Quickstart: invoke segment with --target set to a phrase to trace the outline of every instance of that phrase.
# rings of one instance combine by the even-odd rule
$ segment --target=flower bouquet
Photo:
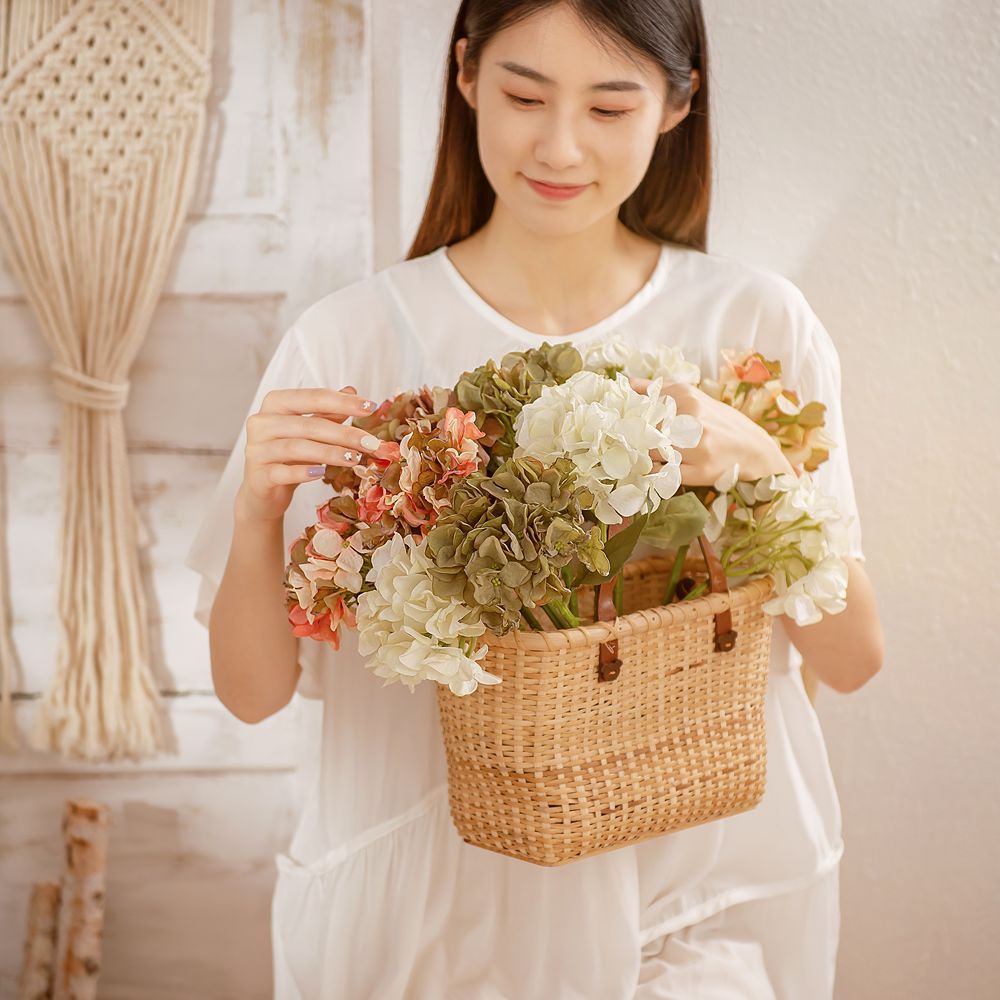
[[[805,625],[846,606],[846,526],[832,499],[819,493],[809,474],[829,455],[821,402],[804,405],[781,381],[781,365],[754,352],[726,350],[717,380],[709,380],[675,348],[639,350],[614,337],[581,353],[569,343],[510,353],[463,374],[456,385],[400,392],[355,424],[393,445],[390,456],[325,470],[332,496],[317,508],[317,520],[292,544],[284,581],[292,631],[339,647],[341,626],[356,629],[366,666],[387,684],[436,681],[453,821],[467,842],[542,865],[558,864],[753,807],[764,792],[763,702],[773,615],[786,612]],[[774,436],[799,473],[741,482],[737,464],[710,487],[681,486],[679,449],[697,445],[703,426],[659,390],[685,381],[746,414]],[[641,542],[664,554],[630,559]],[[633,389],[631,378],[652,379],[645,393]],[[704,563],[687,556],[697,540]]]

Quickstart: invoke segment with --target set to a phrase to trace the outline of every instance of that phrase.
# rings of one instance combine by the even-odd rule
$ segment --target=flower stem
[[[579,627],[581,623],[578,616],[572,612],[565,602],[559,600],[560,611],[565,617],[568,623],[568,627]]]
[[[566,627],[565,624],[560,617],[557,610],[550,603],[541,606],[547,617],[552,624],[557,629],[561,629]]]
[[[686,600],[693,599],[699,596],[708,589],[709,584],[708,581],[702,581],[689,592],[682,600]]]
[[[673,600],[675,593],[683,568],[684,562],[690,543],[686,543],[678,548],[672,568],[663,600],[664,605],[670,604]]]
[[[623,612],[624,573],[622,569],[617,575],[614,582],[613,597],[617,615],[621,616]]]
[[[573,572],[571,565],[568,564],[562,568],[562,577],[569,591],[568,608],[575,617],[579,617],[578,599],[576,591],[572,587]]]
[[[522,607],[521,614],[525,621],[527,621],[532,630],[538,631],[542,631],[541,625],[535,616],[526,608]]]
[[[543,608],[555,625],[559,628],[574,628],[580,625],[579,619],[570,610],[564,601],[556,599],[545,604]]]

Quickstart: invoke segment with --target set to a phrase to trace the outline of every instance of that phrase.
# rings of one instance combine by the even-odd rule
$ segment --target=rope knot
[[[59,361],[53,361],[50,365],[55,393],[64,402],[92,410],[111,411],[121,410],[125,405],[129,394],[130,382],[126,381],[117,383],[106,381],[78,370]]]

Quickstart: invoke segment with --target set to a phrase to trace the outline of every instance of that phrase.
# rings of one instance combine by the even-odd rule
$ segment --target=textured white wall
[[[842,803],[847,848],[842,865],[842,925],[837,1000],[978,1000],[999,995],[1000,959],[992,934],[1000,924],[1000,827],[994,767],[1000,748],[993,712],[1000,699],[995,609],[999,534],[992,513],[1000,483],[997,460],[998,395],[982,381],[1000,360],[1000,191],[996,179],[1000,153],[1000,6],[993,0],[759,0],[755,3],[706,0],[717,166],[709,249],[772,268],[798,283],[840,348],[846,421],[869,573],[877,590],[888,643],[885,668],[868,686],[847,697],[821,687],[817,702]],[[391,72],[404,103],[394,163],[404,191],[383,234],[401,217],[400,242],[376,244],[378,266],[401,255],[417,225],[432,166],[443,61],[456,3],[422,0],[400,6],[394,31],[408,40]]]
[[[1000,993],[1000,956],[992,938],[1000,920],[1000,855],[996,848],[1000,819],[994,773],[1000,747],[993,712],[1000,699],[995,616],[1000,533],[996,525],[998,395],[988,384],[990,366],[1000,365],[1000,190],[996,181],[1000,150],[1000,7],[990,0],[850,0],[735,4],[712,0],[706,6],[712,52],[719,171],[712,234],[713,249],[775,268],[799,284],[841,350],[846,419],[869,573],[878,593],[888,646],[884,671],[861,691],[845,697],[822,687],[817,703],[843,808],[846,848],[842,866],[842,931],[837,994],[839,1000],[984,998]]]

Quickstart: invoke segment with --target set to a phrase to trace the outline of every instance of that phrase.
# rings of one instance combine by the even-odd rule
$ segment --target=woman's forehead
[[[597,94],[611,92],[640,92],[658,84],[663,73],[655,61],[634,50],[622,51],[626,43],[612,38],[601,40],[569,8],[559,5],[524,18],[499,32],[484,46],[483,63],[498,75],[526,79],[542,86]]]

